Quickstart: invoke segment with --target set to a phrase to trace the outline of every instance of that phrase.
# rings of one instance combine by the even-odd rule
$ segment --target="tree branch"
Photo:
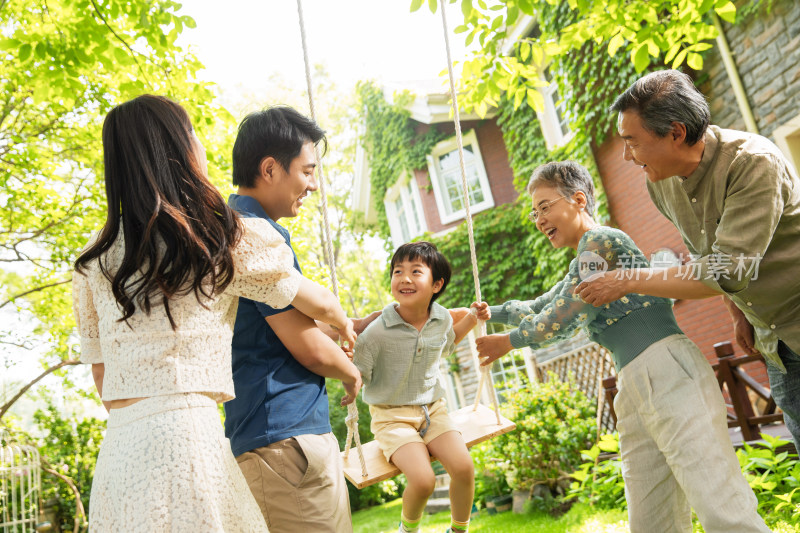
[[[138,53],[116,32],[106,20],[99,8],[95,0],[91,0],[91,2],[95,12],[111,33],[122,43],[124,47],[128,49],[137,66],[138,69],[143,76],[147,81],[148,85],[152,85],[137,58]]]
[[[74,520],[73,532],[78,533],[86,530],[87,523],[85,510],[82,501],[80,492],[73,480],[52,468],[46,460],[42,459],[41,464],[43,471],[52,475],[58,478],[62,481],[67,484],[75,496],[75,502],[76,510]]]
[[[53,372],[65,366],[77,365],[81,362],[76,359],[63,360],[58,364],[50,367],[37,377],[26,385],[21,388],[19,392],[0,408],[0,420],[15,402],[20,398],[34,385],[42,379]]]
[[[69,277],[71,278],[64,280],[44,285],[30,289],[26,291],[13,296],[4,302],[0,303],[0,309],[19,298],[23,297],[27,295],[53,287],[71,282],[73,278]]]

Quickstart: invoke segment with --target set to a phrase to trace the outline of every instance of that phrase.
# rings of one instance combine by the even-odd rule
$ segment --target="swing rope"
[[[468,185],[466,171],[459,111],[453,71],[446,15],[445,2],[441,2],[441,7],[443,30],[447,59],[451,99],[459,157],[462,182],[462,190],[464,201],[473,277],[477,302],[482,302],[471,212],[470,207]],[[477,392],[473,411],[477,410],[481,398],[481,394],[485,385],[494,407],[497,423],[501,424],[497,398],[492,388],[488,366],[481,366],[480,371],[480,381]],[[479,328],[480,336],[486,336],[486,326],[485,321],[479,320]]]
[[[326,248],[327,260],[330,271],[333,292],[338,298],[339,294],[332,240],[328,214],[326,188],[321,158],[317,146],[315,152],[319,181],[321,200],[321,210],[323,217],[323,231]],[[348,414],[345,420],[347,431],[347,436],[344,454],[344,459],[348,458],[352,439],[355,442],[361,465],[363,477],[368,477],[367,467],[358,430],[358,411],[355,399],[348,406]],[[297,0],[297,5],[308,95],[311,117],[316,123],[316,116],[309,58],[307,48],[304,20],[301,0]]]

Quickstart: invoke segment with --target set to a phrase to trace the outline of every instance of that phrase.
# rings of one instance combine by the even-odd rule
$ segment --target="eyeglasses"
[[[539,209],[532,209],[528,215],[529,220],[532,222],[536,222],[540,215],[547,216],[551,206],[560,200],[566,198],[566,196],[562,196],[549,202],[544,202],[540,204]]]

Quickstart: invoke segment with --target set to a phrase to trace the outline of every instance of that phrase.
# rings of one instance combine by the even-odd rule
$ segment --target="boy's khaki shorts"
[[[425,426],[426,421],[422,405],[395,406],[387,405],[370,405],[371,423],[371,430],[387,460],[391,462],[392,455],[403,445],[414,442],[418,442],[427,445],[436,438],[449,431],[458,431],[450,419],[446,406],[446,402],[444,398],[427,405],[430,421],[430,425],[424,437],[420,437],[419,430]]]

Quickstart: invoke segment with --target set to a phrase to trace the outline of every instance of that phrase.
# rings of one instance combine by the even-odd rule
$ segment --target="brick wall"
[[[489,182],[495,206],[512,202],[517,199],[519,193],[515,189],[513,183],[513,173],[508,162],[508,154],[502,137],[502,133],[494,118],[481,121],[467,121],[461,123],[463,133],[475,128],[477,140]],[[414,177],[419,188],[423,210],[428,231],[435,233],[449,229],[462,223],[463,219],[447,224],[442,224],[439,214],[429,174],[427,169],[417,169]],[[438,130],[450,135],[455,135],[453,123],[444,123],[435,125]],[[432,126],[421,124],[416,128],[420,134],[426,131]]]
[[[769,14],[763,9],[753,16],[733,26],[723,22],[723,30],[726,36],[746,94],[753,111],[760,134],[769,137],[775,129],[800,113],[800,2],[792,0],[778,0]],[[715,45],[705,60],[705,70],[710,77],[700,88],[710,99],[712,122],[722,127],[742,130],[746,129],[718,50]],[[740,0],[735,3],[740,8],[746,3]]]
[[[593,149],[600,175],[607,193],[612,224],[629,234],[647,256],[659,248],[668,247],[679,255],[689,254],[677,230],[653,205],[646,190],[645,176],[640,168],[622,158],[622,140],[617,136],[613,136],[601,146]],[[728,340],[735,344],[732,324],[721,296],[702,300],[684,300],[676,302],[674,308],[677,320],[681,328],[700,348],[711,363],[717,362],[713,347],[715,343]],[[762,383],[767,384],[767,377],[762,365],[752,365],[751,374]],[[736,346],[737,355],[744,353]]]

